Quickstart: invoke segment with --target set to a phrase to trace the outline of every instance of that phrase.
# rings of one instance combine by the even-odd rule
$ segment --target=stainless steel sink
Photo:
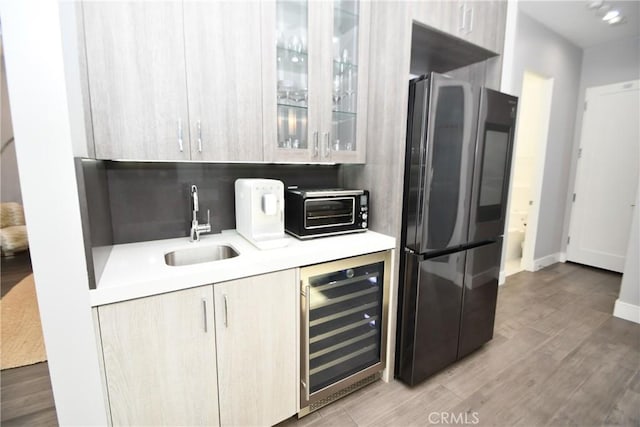
[[[239,254],[233,247],[226,245],[218,245],[216,246],[204,246],[178,250],[165,254],[165,263],[170,266],[182,266],[221,260],[232,258],[238,256]]]

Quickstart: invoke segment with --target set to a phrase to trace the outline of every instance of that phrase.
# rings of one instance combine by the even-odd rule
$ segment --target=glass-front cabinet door
[[[331,129],[329,146],[323,147],[323,155],[330,157],[333,162],[364,162],[364,147],[358,146],[364,143],[365,128],[366,120],[359,120],[360,117],[366,117],[366,88],[361,82],[366,80],[368,44],[369,22],[368,3],[355,0],[338,0],[333,2],[332,66],[331,94],[332,98],[331,117]]]
[[[274,2],[263,2],[263,81],[264,91],[263,100],[265,161],[334,162],[357,163],[365,161],[364,143],[366,130],[366,67],[358,67],[368,61],[369,24],[369,3],[353,0],[341,0],[333,2],[298,0],[278,0]]]
[[[306,157],[310,147],[308,124],[309,118],[309,59],[308,30],[309,4],[305,1],[286,1],[276,1],[276,36],[277,132],[277,150],[287,158]]]

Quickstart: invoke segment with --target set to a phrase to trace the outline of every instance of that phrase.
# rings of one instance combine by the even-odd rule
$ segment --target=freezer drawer
[[[458,337],[460,321],[463,282],[465,263],[465,252],[457,252],[440,257],[424,260],[419,255],[407,254],[406,261],[405,282],[399,363],[398,377],[409,385],[413,385],[421,381],[455,361],[457,356]]]
[[[432,258],[407,253],[405,259],[405,277],[403,287],[403,306],[399,337],[400,342],[396,375],[408,385],[415,385],[478,348],[492,338],[496,305],[502,238],[494,242]]]
[[[458,351],[458,359],[467,355],[481,346],[493,337],[494,322],[497,298],[502,239],[496,242],[467,251],[464,285],[462,310]]]

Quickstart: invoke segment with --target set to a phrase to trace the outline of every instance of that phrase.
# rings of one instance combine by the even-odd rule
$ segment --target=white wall
[[[523,75],[526,70],[554,79],[550,121],[541,199],[539,203],[540,211],[538,226],[538,236],[533,258],[540,259],[558,257],[563,247],[563,231],[567,194],[569,190],[569,171],[573,142],[573,133],[578,97],[582,58],[582,50],[567,40],[521,12],[518,12],[511,63],[504,66],[507,78],[503,79],[503,91],[521,97]]]
[[[30,1],[0,0],[0,16],[4,40],[6,68],[24,207],[29,230],[30,250],[49,369],[59,425],[107,425],[107,412],[103,395],[96,340],[89,298],[88,280],[76,179],[73,159],[72,120],[84,120],[70,115],[65,81],[59,3],[47,0]]]
[[[11,120],[11,114],[6,83],[6,76],[3,50],[0,59],[0,142],[2,145],[2,151],[0,154],[0,183],[1,187],[0,192],[0,202],[15,202],[22,203],[15,148],[14,142],[10,142],[13,137],[13,128]]]
[[[629,241],[627,254],[619,297],[615,304],[614,313],[615,316],[640,323],[640,268],[638,260],[640,259],[640,210],[638,206],[638,202],[640,198],[640,190],[636,197],[636,205],[634,210],[631,228],[631,237]]]

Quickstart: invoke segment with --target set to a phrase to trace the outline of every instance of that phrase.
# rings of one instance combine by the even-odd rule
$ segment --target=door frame
[[[546,156],[555,78],[525,68],[522,77],[519,111],[516,125],[513,154],[516,156],[520,134],[524,98],[523,94],[527,75],[544,80],[546,89],[546,102],[543,117],[540,123],[542,127],[541,138],[537,143],[536,151],[534,159],[535,169],[533,173],[531,191],[531,200],[528,209],[528,214],[521,265],[524,271],[536,271],[535,260],[535,250],[538,234],[538,225],[540,213],[540,201],[542,194],[543,179],[546,162]],[[509,225],[514,183],[513,176],[517,162],[514,158],[511,167],[507,210],[501,260],[499,284],[504,284],[506,278],[505,265]]]

